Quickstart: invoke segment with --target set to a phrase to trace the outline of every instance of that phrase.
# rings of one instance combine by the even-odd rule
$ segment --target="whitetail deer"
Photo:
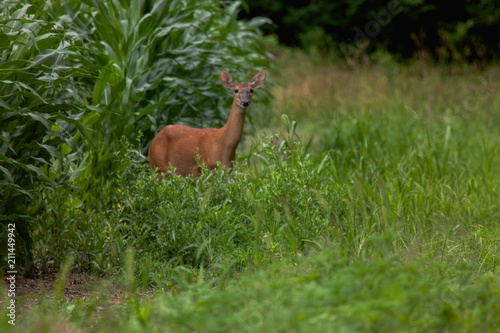
[[[251,102],[254,89],[262,86],[266,78],[266,69],[262,68],[248,83],[235,83],[229,72],[224,69],[220,69],[220,80],[223,86],[232,90],[234,98],[230,114],[226,124],[221,128],[207,128],[201,129],[180,125],[170,125],[165,127],[155,136],[150,145],[148,156],[151,167],[157,171],[159,180],[171,173],[168,169],[171,165],[176,169],[175,173],[184,176],[191,175],[198,177],[200,169],[195,156],[200,155],[200,162],[205,164],[208,169],[215,169],[219,160],[223,168],[232,168],[235,157],[235,152],[242,135],[246,111]]]

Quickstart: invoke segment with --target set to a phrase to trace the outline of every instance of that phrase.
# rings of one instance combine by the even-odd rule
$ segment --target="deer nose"
[[[242,106],[246,107],[250,105],[250,101],[249,100],[245,100],[241,102]]]

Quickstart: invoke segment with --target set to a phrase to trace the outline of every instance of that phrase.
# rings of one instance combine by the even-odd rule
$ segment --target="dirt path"
[[[17,275],[15,279],[15,295],[16,305],[18,315],[28,313],[39,305],[42,299],[50,300],[53,298],[53,294],[57,280],[57,272],[49,272],[41,275],[37,278],[26,278],[21,275]],[[86,301],[90,299],[93,294],[95,294],[99,287],[106,280],[88,273],[69,273],[63,292],[64,294],[64,301],[68,303],[73,303],[79,300]],[[111,304],[120,303],[124,298],[124,292],[118,287],[107,281],[109,288],[105,291],[114,290],[118,291],[106,294]],[[8,289],[8,282],[4,279],[3,283],[2,294],[0,298],[0,307],[3,308],[10,298],[7,295]],[[151,294],[154,292],[147,292],[143,294]]]

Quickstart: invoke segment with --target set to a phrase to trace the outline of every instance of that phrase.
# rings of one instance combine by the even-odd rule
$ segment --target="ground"
[[[36,278],[27,278],[21,275],[16,275],[16,300],[20,315],[36,308],[40,303],[43,298],[52,299],[58,276],[56,270],[45,272]],[[79,300],[88,301],[104,279],[88,273],[70,273],[66,281],[64,289],[64,301],[68,303],[73,303]],[[111,282],[110,288],[117,290],[109,295],[109,301],[112,305],[123,301],[125,297],[125,293],[120,286],[114,285],[115,283]],[[8,283],[4,279],[4,286],[3,290],[4,296],[0,297],[0,307],[3,308],[4,301],[8,299],[6,295]],[[146,297],[152,295],[153,291],[139,292],[140,297]]]

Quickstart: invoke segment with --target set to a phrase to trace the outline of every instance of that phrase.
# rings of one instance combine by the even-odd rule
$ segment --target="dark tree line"
[[[402,58],[409,58],[423,52],[438,60],[446,61],[455,60],[469,61],[498,59],[500,52],[500,1],[496,0],[331,0],[312,0],[308,1],[292,0],[246,0],[248,11],[239,14],[245,18],[260,16],[269,17],[275,23],[264,28],[265,33],[277,35],[280,43],[291,46],[296,46],[307,49],[312,47],[324,50],[335,50],[343,52],[352,52],[358,50],[369,53],[379,50],[385,50]]]

